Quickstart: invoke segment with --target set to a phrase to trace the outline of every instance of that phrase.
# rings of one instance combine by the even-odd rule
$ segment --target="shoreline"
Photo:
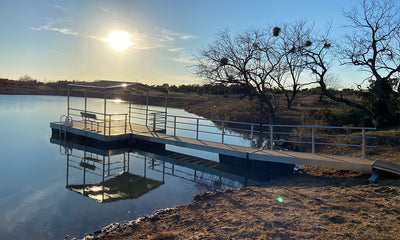
[[[155,211],[153,214],[124,223],[113,223],[82,239],[201,239],[300,239],[304,238],[341,239],[398,239],[400,231],[398,227],[400,223],[400,184],[397,179],[384,178],[379,184],[369,184],[366,175],[353,172],[333,172],[326,169],[325,176],[313,175],[322,169],[309,169],[309,173],[299,173],[292,177],[268,182],[263,186],[258,187],[250,186],[237,189],[195,194],[192,203]]]

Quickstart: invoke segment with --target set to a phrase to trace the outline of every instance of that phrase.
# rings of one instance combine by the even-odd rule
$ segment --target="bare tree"
[[[274,122],[275,116],[276,106],[274,106],[274,98],[272,90],[274,86],[274,80],[277,71],[281,65],[284,56],[274,45],[277,40],[271,33],[272,32],[258,29],[252,29],[243,33],[233,36],[227,31],[218,34],[216,41],[205,50],[201,51],[196,68],[196,74],[201,77],[208,79],[212,83],[228,85],[239,85],[245,89],[247,95],[257,99],[257,106],[261,115],[268,116],[270,124]]]
[[[201,51],[196,68],[196,74],[200,77],[208,79],[212,84],[233,85],[239,85],[245,89],[247,95],[257,99],[257,106],[261,115],[269,115],[270,124],[274,122],[275,113],[278,108],[273,90],[277,88],[281,89],[285,95],[289,110],[297,93],[303,84],[310,84],[315,82],[300,83],[302,75],[307,72],[313,74],[323,94],[335,101],[343,103],[361,110],[372,119],[382,118],[376,110],[378,105],[364,104],[345,98],[342,94],[338,96],[326,86],[329,80],[327,73],[330,68],[330,64],[336,59],[334,48],[340,49],[343,54],[342,59],[348,59],[342,64],[350,64],[371,73],[369,89],[373,88],[374,94],[368,96],[377,96],[395,123],[400,123],[400,104],[396,103],[400,98],[400,53],[398,48],[400,44],[399,36],[400,22],[398,10],[392,0],[386,0],[378,2],[371,0],[363,0],[361,12],[356,9],[344,12],[345,17],[350,20],[350,26],[355,32],[345,37],[345,44],[337,46],[329,36],[330,28],[329,26],[325,34],[316,34],[312,26],[308,26],[305,22],[299,22],[293,25],[286,25],[282,28],[276,27],[268,30],[252,29],[235,36],[226,31],[219,34],[215,42],[206,49]]]
[[[301,55],[304,59],[306,67],[315,77],[316,81],[319,85],[323,94],[333,100],[359,109],[366,113],[371,119],[374,119],[374,114],[366,107],[356,102],[350,100],[343,97],[343,95],[337,96],[329,89],[327,85],[330,79],[328,73],[330,68],[331,62],[333,62],[335,58],[335,53],[333,45],[334,41],[329,37],[330,33],[330,27],[328,27],[325,33],[321,34],[314,33],[311,29],[302,30],[302,38],[295,42],[294,41],[293,50],[294,51]]]
[[[303,57],[296,48],[300,43],[304,43],[310,35],[312,31],[313,26],[308,26],[306,22],[300,21],[292,25],[287,24],[283,27],[282,31],[279,35],[280,42],[279,46],[284,56],[282,63],[282,66],[275,79],[276,84],[283,92],[285,96],[287,104],[287,108],[290,109],[295,98],[302,86],[307,85],[314,83],[309,81],[305,82],[300,82],[302,74],[306,69],[306,62]]]
[[[361,12],[355,9],[345,12],[345,17],[349,19],[354,32],[350,35],[346,36],[345,44],[337,47],[342,54],[341,59],[348,59],[343,64],[350,64],[371,73],[369,91],[367,97],[371,98],[374,94],[378,96],[384,104],[387,111],[394,120],[389,122],[399,123],[399,117],[394,110],[399,108],[400,104],[392,101],[398,101],[399,97],[391,98],[390,93],[397,90],[399,83],[400,57],[398,48],[400,44],[399,39],[399,17],[393,1],[376,2],[372,0],[368,1],[364,0],[362,4],[362,8]],[[327,88],[328,79],[327,74],[329,70],[331,62],[335,59],[333,47],[333,41],[329,36],[329,29],[324,35],[318,35],[309,31],[303,31],[303,41],[298,41],[295,46],[295,50],[305,58],[308,69],[314,74],[323,94],[335,101],[360,109],[371,118],[379,122],[381,112],[377,111],[377,106],[370,106],[358,103],[345,98],[343,95],[337,96]]]
[[[355,8],[344,12],[344,15],[350,23],[349,27],[353,29],[353,32],[345,37],[345,42],[343,54],[343,58],[346,59],[343,63],[352,65],[371,74],[369,80],[373,88],[380,100],[384,103],[383,106],[393,119],[400,124],[400,119],[395,110],[400,104],[391,100],[390,93],[392,91],[399,93],[398,84],[400,65],[400,53],[399,49],[400,43],[400,20],[399,5],[392,0],[377,1],[373,0],[364,0],[361,4],[361,9]],[[384,87],[388,84],[392,86],[389,89]]]

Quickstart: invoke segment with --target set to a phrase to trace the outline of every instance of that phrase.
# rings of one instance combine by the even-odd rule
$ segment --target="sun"
[[[118,51],[122,51],[133,45],[133,43],[129,40],[133,37],[127,32],[119,31],[114,31],[110,33],[107,39],[104,40],[109,43],[111,47]]]

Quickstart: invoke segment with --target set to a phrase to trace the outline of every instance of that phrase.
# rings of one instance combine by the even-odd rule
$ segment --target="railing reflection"
[[[177,181],[188,181],[193,182],[198,192],[213,191],[231,188],[236,188],[248,185],[258,185],[260,181],[254,179],[255,175],[251,173],[229,167],[223,164],[209,160],[203,159],[165,150],[163,153],[155,153],[145,149],[120,148],[106,149],[83,144],[72,140],[66,141],[55,136],[50,139],[51,143],[60,145],[60,153],[66,157],[66,188],[75,192],[94,199],[99,202],[111,202],[126,199],[132,199],[137,198],[165,184],[168,179],[175,178],[180,179]],[[176,184],[176,181],[172,181],[171,184]]]
[[[165,182],[146,177],[146,172],[142,176],[135,174],[129,173],[130,155],[128,152],[119,153],[118,155],[103,155],[77,149],[73,149],[71,154],[66,154],[67,162],[66,188],[91,198],[99,202],[111,202],[126,199],[132,199],[137,198],[163,184]],[[77,170],[81,173],[81,179],[76,175],[71,174],[72,169]],[[74,184],[70,182],[75,181]]]

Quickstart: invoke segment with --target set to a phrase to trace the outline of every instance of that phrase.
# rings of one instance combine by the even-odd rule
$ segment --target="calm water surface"
[[[137,190],[133,199],[126,199],[108,202],[100,202],[95,192],[83,194],[78,189],[85,185],[95,188],[102,186],[102,164],[92,159],[86,166],[82,162],[90,152],[78,147],[65,148],[50,142],[51,135],[50,122],[58,121],[60,116],[66,112],[66,97],[38,96],[0,95],[0,161],[2,168],[0,176],[0,239],[62,239],[67,235],[81,237],[113,222],[121,222],[131,220],[151,213],[156,210],[191,202],[195,193],[222,188],[243,186],[242,182],[207,173],[195,171],[189,167],[183,167],[152,157],[146,156],[146,152],[136,151],[132,153],[118,154],[111,157],[111,164],[104,167],[105,172],[111,167],[106,179],[112,179],[112,174],[124,169],[134,181],[145,177],[147,189]],[[126,112],[126,104],[109,103],[107,112]],[[102,99],[90,99],[90,105],[95,107],[92,111],[101,110]],[[195,116],[179,109],[169,109],[169,114]],[[216,155],[199,152],[190,152],[205,157],[216,160]],[[79,98],[71,98],[72,104],[82,105],[83,100]],[[97,154],[96,157],[104,163],[102,156]],[[112,189],[113,180],[106,187]],[[178,150],[169,146],[168,150]],[[72,153],[68,157],[64,153]],[[133,187],[129,185],[130,192]]]

